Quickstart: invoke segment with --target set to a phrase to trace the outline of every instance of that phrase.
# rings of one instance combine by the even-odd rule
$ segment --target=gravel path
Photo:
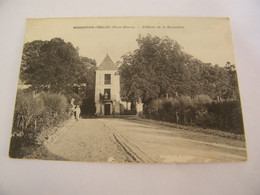
[[[211,135],[207,135],[202,133],[183,130],[165,126],[131,121],[123,119],[105,118],[103,119],[82,119],[69,128],[61,137],[48,145],[46,146],[50,152],[64,159],[76,161],[103,162],[135,162],[140,163],[169,162],[202,162],[237,161],[246,161],[246,155],[245,142]]]
[[[128,157],[117,143],[112,134],[107,130],[109,129],[104,128],[104,124],[99,122],[95,119],[82,119],[77,122],[59,139],[47,146],[50,152],[68,160],[79,161],[88,161],[93,162],[97,161],[106,162],[130,162],[130,159]]]

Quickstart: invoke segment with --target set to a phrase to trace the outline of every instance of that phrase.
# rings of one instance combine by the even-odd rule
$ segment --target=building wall
[[[116,75],[117,70],[97,70],[96,73],[95,93],[96,113],[97,114],[105,115],[104,114],[104,104],[100,105],[99,99],[100,97],[99,96],[100,92],[103,96],[104,94],[104,89],[110,89],[111,96],[111,100],[114,102],[115,106],[113,109],[113,107],[111,103],[110,114],[112,114],[113,110],[114,109],[116,113],[120,113],[120,104],[121,100],[120,95],[120,77],[117,73]],[[110,74],[111,76],[111,84],[105,84],[105,74]],[[119,107],[118,105],[116,104],[119,104]]]

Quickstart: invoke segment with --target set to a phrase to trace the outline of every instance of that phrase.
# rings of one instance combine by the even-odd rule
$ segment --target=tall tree
[[[139,48],[132,53],[127,54],[123,56],[123,61],[120,67],[121,81],[121,93],[124,100],[131,101],[137,101],[140,97],[143,103],[147,103],[156,98],[164,97],[168,95],[175,95],[176,92],[185,93],[184,83],[186,83],[188,75],[186,69],[188,68],[182,64],[189,62],[187,61],[193,57],[182,51],[182,47],[175,41],[172,40],[167,37],[164,39],[154,36],[148,35],[145,37],[139,37],[137,41]]]
[[[132,52],[128,53],[123,56],[120,68],[121,80],[121,96],[123,100],[131,102],[137,101],[141,99],[143,103],[148,104],[154,99],[172,96],[187,95],[191,97],[201,94],[205,94],[214,99],[225,99],[237,97],[238,92],[235,68],[229,62],[224,68],[217,65],[213,66],[212,64],[203,62],[188,54],[183,51],[181,46],[177,42],[166,37],[162,39],[156,36],[148,35],[144,37],[139,36],[137,40],[138,46],[139,48]]]
[[[78,50],[69,42],[68,43],[63,40],[59,38],[55,38],[49,41],[38,41],[29,42],[24,45],[22,60],[20,77],[23,82],[30,85],[34,90],[41,91],[49,91],[59,93],[65,93],[71,89],[71,85],[80,82],[79,78],[81,78],[82,73],[84,70],[84,66],[79,56]]]

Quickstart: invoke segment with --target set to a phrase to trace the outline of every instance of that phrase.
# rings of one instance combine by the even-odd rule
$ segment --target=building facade
[[[120,92],[120,77],[118,72],[118,68],[113,62],[109,56],[107,55],[96,71],[95,92],[95,93],[96,115],[105,115],[120,114],[120,108],[122,107],[121,103]]]

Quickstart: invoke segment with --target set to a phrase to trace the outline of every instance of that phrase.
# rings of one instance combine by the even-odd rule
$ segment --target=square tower
[[[121,103],[120,94],[120,77],[118,72],[118,68],[113,62],[109,56],[107,55],[96,71],[95,90],[95,94],[96,114],[99,115],[103,115],[120,114],[120,101]]]

